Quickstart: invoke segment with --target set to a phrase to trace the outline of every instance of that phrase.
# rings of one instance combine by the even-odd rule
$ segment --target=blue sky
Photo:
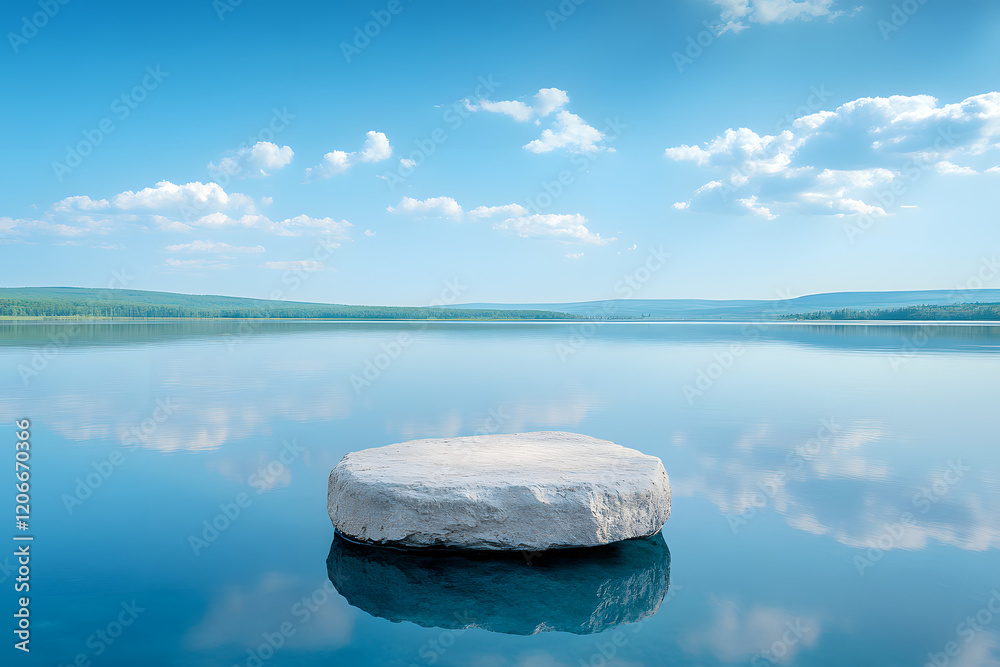
[[[424,2],[265,3],[260,0],[128,3],[5,2],[0,56],[6,104],[0,106],[4,159],[0,164],[0,285],[106,286],[331,302],[419,305],[433,300],[535,302],[613,298],[624,275],[641,277],[635,297],[770,298],[828,291],[999,286],[992,262],[1000,241],[996,215],[1000,182],[1000,4],[988,2],[845,2],[841,0],[683,0],[675,2]],[[661,267],[652,254],[670,254]]]

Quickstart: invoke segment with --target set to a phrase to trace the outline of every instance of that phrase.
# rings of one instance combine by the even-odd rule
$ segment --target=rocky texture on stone
[[[670,489],[667,475],[659,459],[605,440],[564,432],[527,433],[416,440],[350,453],[330,472],[327,508],[335,529],[351,539],[372,544],[420,547],[534,551],[602,545],[656,534],[670,515]]]

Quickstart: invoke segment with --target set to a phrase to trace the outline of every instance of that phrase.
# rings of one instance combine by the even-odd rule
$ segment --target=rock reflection
[[[528,635],[549,630],[589,635],[655,615],[668,590],[670,554],[661,533],[653,536],[600,547],[523,553],[496,553],[391,549],[355,543],[335,534],[327,562],[329,579],[350,604],[370,614],[395,622],[408,621],[421,626],[453,629],[480,628],[500,633]]]

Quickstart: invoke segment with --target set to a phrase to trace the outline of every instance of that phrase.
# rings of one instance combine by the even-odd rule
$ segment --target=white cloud
[[[261,253],[265,251],[264,247],[260,245],[249,247],[234,246],[227,243],[197,240],[192,242],[184,244],[177,244],[166,246],[166,250],[172,252],[193,252],[216,253]]]
[[[967,175],[974,175],[978,172],[971,168],[966,166],[960,166],[946,160],[944,160],[936,164],[937,173],[944,174]]]
[[[976,173],[972,167],[956,165],[951,159],[956,157],[973,158],[997,148],[1000,140],[1000,93],[992,92],[941,106],[936,98],[927,95],[862,98],[843,104],[834,111],[823,111],[802,116],[789,123],[781,123],[774,135],[760,134],[747,128],[730,128],[713,139],[698,145],[681,145],[665,149],[665,158],[692,163],[719,176],[697,189],[690,200],[673,204],[677,210],[714,211],[776,215],[788,211],[813,214],[886,216],[883,191],[904,189],[925,171],[969,175]]]
[[[463,211],[461,206],[452,197],[436,197],[420,200],[404,196],[396,207],[390,206],[386,210],[391,213],[404,212],[427,215],[434,215],[458,220],[462,218]]]
[[[565,148],[574,152],[594,152],[605,148],[598,145],[604,138],[604,134],[586,123],[578,116],[567,111],[559,111],[554,129],[544,129],[539,139],[534,140],[523,146],[526,150],[536,153],[548,152],[560,148]]]
[[[64,222],[59,222],[47,219],[17,219],[9,217],[0,217],[0,230],[9,235],[38,234],[65,237],[76,237],[94,234],[107,234],[113,229],[113,221],[109,219],[97,219],[87,216],[76,216],[71,220]]]
[[[482,111],[506,115],[520,122],[534,121],[535,125],[540,125],[542,120],[557,111],[552,127],[542,130],[541,137],[526,144],[522,148],[534,153],[543,153],[561,149],[571,152],[594,152],[604,150],[611,150],[601,144],[605,137],[604,133],[590,126],[579,116],[563,109],[570,101],[567,93],[557,88],[540,89],[534,97],[534,102],[530,105],[520,101],[499,101],[481,100],[467,103],[467,107],[472,111]]]
[[[469,212],[469,216],[474,219],[489,217],[500,214],[520,216],[527,214],[527,209],[519,204],[507,204],[509,205],[494,206],[488,207],[484,206],[480,206]]]
[[[748,198],[738,199],[737,202],[738,203],[753,213],[768,220],[772,220],[776,218],[767,207],[759,205],[757,196],[754,195]]]
[[[288,165],[292,161],[294,153],[290,146],[280,146],[271,142],[261,141],[251,146],[243,146],[231,155],[222,158],[218,165],[210,161],[208,168],[216,178],[224,176],[232,177],[263,176],[268,176],[271,171],[278,170]]]
[[[495,229],[512,231],[517,235],[523,238],[555,238],[561,240],[600,245],[616,240],[615,238],[603,239],[599,234],[591,232],[586,226],[587,219],[579,214],[534,214],[510,218],[494,224]]]
[[[415,160],[407,158],[401,158],[400,161],[400,166],[403,168],[411,168],[416,166],[417,164]]]
[[[739,33],[748,27],[748,23],[767,24],[775,23],[781,24],[787,21],[800,20],[811,20],[821,18],[832,20],[842,15],[843,11],[833,9],[836,0],[709,0],[723,9],[720,18],[721,23],[714,27],[718,36],[727,32]]]
[[[182,222],[165,216],[153,216],[153,222],[166,231],[190,231],[197,228],[219,230],[234,228],[258,229],[281,236],[298,236],[310,230],[322,232],[328,236],[332,235],[341,238],[346,238],[348,230],[354,225],[345,220],[336,220],[332,218],[314,218],[310,216],[302,215],[282,220],[273,220],[264,215],[248,214],[236,218],[221,212],[216,212]]]
[[[473,220],[493,218],[503,215],[503,219],[493,224],[493,229],[513,232],[518,236],[524,238],[553,238],[566,241],[602,245],[618,239],[613,237],[606,239],[588,229],[586,218],[579,214],[532,214],[523,206],[517,203],[495,206],[479,206],[466,213],[458,202],[450,197],[438,197],[421,200],[404,197],[396,207],[387,207],[389,212],[405,212],[417,214],[432,215],[459,220],[467,217]]]
[[[581,259],[585,256],[583,252],[578,252],[580,253],[566,253],[565,256],[568,259],[574,260]]]
[[[364,142],[360,150],[356,152],[347,152],[339,150],[335,150],[324,155],[324,161],[315,167],[307,168],[306,173],[306,181],[322,178],[328,178],[336,174],[343,173],[359,162],[378,162],[388,159],[392,153],[392,147],[384,133],[375,131],[368,131]]]
[[[475,103],[470,102],[467,107],[473,111],[485,111],[507,115],[520,122],[525,122],[545,117],[554,111],[560,109],[570,101],[567,93],[557,88],[545,88],[538,91],[534,98],[534,105],[529,105],[519,101],[500,101],[480,100]]]
[[[372,237],[376,235],[376,232],[373,231],[369,229],[365,229],[364,232],[365,236]]]
[[[107,233],[122,226],[153,227],[163,231],[188,232],[197,229],[222,230],[232,228],[251,228],[285,236],[296,236],[308,231],[321,232],[325,235],[345,238],[352,225],[348,222],[327,217],[319,218],[303,215],[281,220],[273,220],[256,212],[253,198],[241,193],[227,193],[219,184],[195,182],[179,185],[164,180],[154,186],[137,191],[129,190],[105,199],[93,199],[86,195],[68,197],[55,203],[38,219],[24,219],[0,218],[0,228],[19,235],[35,233],[68,237]]]
[[[208,183],[194,182],[179,185],[166,181],[161,181],[153,188],[148,187],[136,192],[129,190],[114,196],[111,200],[112,208],[124,211],[141,209],[156,210],[185,207],[193,209],[220,209],[243,207],[254,210],[252,199],[241,193],[227,194],[219,184],[212,182]],[[74,204],[81,205],[86,197],[78,197],[65,199],[61,203],[67,203],[70,199],[75,200]]]
[[[1000,173],[1000,166],[995,166],[989,168],[985,170],[985,173]]]

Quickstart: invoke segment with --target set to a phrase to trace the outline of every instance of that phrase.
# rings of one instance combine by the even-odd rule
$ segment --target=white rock
[[[547,549],[598,545],[657,534],[669,516],[671,496],[668,477],[659,459],[610,442],[561,431],[417,440],[347,454],[332,471],[329,478],[328,511],[335,528],[349,538],[370,543],[405,546],[538,551]]]

